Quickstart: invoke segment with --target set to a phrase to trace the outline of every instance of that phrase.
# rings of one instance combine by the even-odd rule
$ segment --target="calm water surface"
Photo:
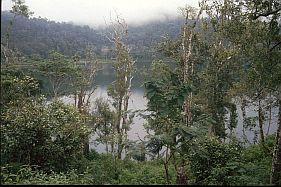
[[[97,87],[90,100],[93,104],[96,98],[103,97],[104,99],[108,99],[107,91],[107,87],[114,79],[114,73],[111,64],[104,64],[102,70],[98,72],[94,85]],[[129,100],[129,104],[128,108],[134,110],[142,110],[146,108],[147,101],[144,95],[144,89],[141,85],[142,80],[136,75],[137,79],[133,79],[133,83],[132,94]],[[146,132],[143,126],[145,120],[139,116],[134,118],[134,119],[131,125],[131,129],[128,134],[130,140],[139,140],[140,137],[143,141],[145,139]],[[243,127],[242,112],[238,104],[237,106],[238,124],[236,129],[234,130],[234,134],[241,139],[243,139]],[[246,130],[245,133],[247,140],[251,143],[253,143],[256,135],[259,139],[259,130],[258,125],[250,130]],[[278,109],[273,107],[272,114],[272,119],[271,124],[269,130],[269,134],[276,132],[277,128],[277,121]],[[95,142],[95,135],[92,135],[90,143],[90,147],[95,149],[99,152],[105,152],[105,146],[100,144],[98,146]],[[257,106],[248,106],[246,109],[246,116],[251,117],[257,116]],[[61,98],[65,103],[74,104],[74,99],[70,96],[65,96]],[[267,134],[269,123],[268,119],[264,125],[264,131],[265,135]]]

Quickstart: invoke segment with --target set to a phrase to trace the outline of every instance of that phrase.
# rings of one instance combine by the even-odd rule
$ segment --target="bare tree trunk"
[[[191,79],[194,71],[194,64],[192,60],[191,61],[192,49],[192,43],[193,35],[194,35],[193,31],[196,25],[203,10],[203,5],[200,6],[202,6],[199,12],[193,25],[189,28],[189,33],[188,30],[188,21],[190,12],[188,12],[188,9],[185,9],[185,24],[183,30],[182,44],[183,58],[183,82],[186,83]],[[193,95],[192,90],[188,95],[188,96],[184,102],[183,106],[184,114],[184,123],[188,126],[192,125],[192,110],[191,112],[192,106]],[[202,4],[204,4],[204,0],[202,2]],[[192,83],[190,86],[192,87]]]
[[[280,185],[281,185],[281,101],[280,97],[278,101],[279,105],[278,122],[278,127],[276,135],[276,141],[274,151],[273,153],[272,164],[271,183],[271,184]]]
[[[84,149],[83,153],[84,155],[88,155],[90,151],[89,140],[89,139],[87,136],[84,140]]]
[[[74,98],[74,106],[77,107],[77,93],[75,91]]]
[[[270,105],[269,114],[269,122],[267,131],[266,135],[268,135],[270,130],[272,117],[272,108]]]
[[[77,107],[80,113],[81,112],[82,112],[83,101],[82,100],[83,96],[83,92],[81,89],[80,92],[78,94],[78,102]]]
[[[183,66],[184,70],[183,75],[183,80],[185,84],[189,79],[190,75],[189,76],[189,71],[190,67],[189,66],[189,62],[191,54],[191,50],[192,44],[191,46],[192,38],[193,34],[191,30],[189,36],[187,36],[187,25],[188,13],[187,11],[186,21],[183,32],[182,46],[183,54]],[[184,108],[184,121],[187,127],[188,126],[191,124],[191,102],[192,96],[193,95],[189,94],[185,101],[183,106]],[[187,44],[188,42],[188,46],[187,48]]]
[[[117,158],[120,159],[122,158],[123,144],[122,146],[123,141],[122,140],[122,135],[123,137],[122,133],[120,133],[118,134],[118,138],[117,153]]]
[[[266,136],[268,136],[271,125],[272,117],[272,100],[271,96],[272,97],[270,93],[270,98],[269,109],[269,122],[267,131]]]
[[[243,122],[242,120],[242,126],[243,138],[246,142],[250,142],[249,141],[246,134],[245,135],[246,117],[246,100],[242,95],[241,100],[241,104],[242,118]]]
[[[131,79],[132,79],[131,75],[133,68],[134,61],[132,61],[130,56],[129,51],[128,45],[123,42],[127,41],[128,28],[126,23],[124,19],[120,19],[117,15],[117,24],[112,24],[113,29],[112,38],[107,38],[115,44],[116,60],[116,65],[114,69],[116,73],[116,80],[113,84],[115,85],[112,91],[113,98],[117,104],[115,107],[117,115],[115,125],[116,123],[116,131],[113,133],[117,133],[117,155],[118,159],[121,159],[121,155],[127,141],[126,142],[127,137],[123,135],[127,135],[127,129],[128,122],[127,118],[128,102],[130,91],[131,83]]]
[[[108,144],[109,143],[105,142],[106,150],[107,155],[109,153]]]
[[[56,85],[56,81],[51,81],[51,78],[49,77],[52,88],[54,96],[54,100],[57,100],[57,92]]]
[[[128,107],[130,94],[131,82],[133,78],[134,77],[129,77],[131,76],[127,77],[126,76],[125,82],[126,80],[125,84],[126,86],[128,80],[129,82],[128,81],[129,85],[126,92],[124,99],[123,108],[124,113],[123,116],[123,122],[122,120],[123,125],[122,126],[124,127],[128,125],[128,121],[127,118],[128,116],[126,112],[128,111]],[[124,136],[125,134],[124,138],[126,139],[124,139],[126,143],[127,137],[127,126],[124,130]],[[125,156],[126,158],[126,153]],[[122,148],[123,150],[123,147]]]
[[[168,184],[170,184],[169,175],[169,171],[168,164],[171,157],[171,155],[169,156],[168,152],[168,148],[167,146],[165,160],[163,162],[165,170],[166,182]]]
[[[185,185],[189,184],[187,182],[187,177],[185,173],[185,170],[183,166],[182,166],[178,168],[177,172],[177,176],[176,183],[180,185]]]
[[[111,149],[111,155],[113,155],[114,151],[114,145],[115,145],[113,135],[110,143]],[[114,135],[116,133],[112,134]]]
[[[90,99],[93,93],[95,92],[96,88],[92,88],[94,89],[87,95],[87,100],[84,105],[87,106],[89,106],[90,102]]]
[[[117,139],[117,155],[118,159],[121,159],[122,147],[121,148],[122,141],[121,122],[122,116],[121,118],[122,108],[122,99],[123,101],[122,97],[120,97],[118,103],[117,114],[118,112],[116,124],[117,136],[118,136]]]
[[[264,144],[264,134],[263,127],[264,119],[264,115],[261,104],[261,100],[259,97],[258,104],[258,118],[259,124],[260,136],[261,140],[260,140],[262,144],[263,146]]]

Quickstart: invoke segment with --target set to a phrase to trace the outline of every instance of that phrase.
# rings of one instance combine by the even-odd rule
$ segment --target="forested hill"
[[[95,46],[97,55],[104,57],[110,55],[108,50],[112,45],[109,40],[105,36],[107,30],[101,29],[94,29],[87,26],[79,26],[63,22],[61,23],[48,20],[45,18],[29,18],[17,16],[12,28],[12,33],[10,39],[11,46],[16,48],[25,55],[38,54],[45,58],[50,50],[56,50],[64,54],[69,56],[73,55],[77,52],[83,53],[84,50],[88,44]],[[180,25],[182,25],[182,20],[175,18],[170,20],[149,22],[140,26],[133,26],[129,25],[129,31],[128,29],[129,37],[128,42],[132,49],[132,53],[136,54],[149,54],[149,51],[153,45],[161,40],[161,36],[168,33],[171,37],[175,37],[180,31]],[[3,40],[6,34],[7,28],[14,15],[6,11],[3,12],[1,12],[1,39]]]

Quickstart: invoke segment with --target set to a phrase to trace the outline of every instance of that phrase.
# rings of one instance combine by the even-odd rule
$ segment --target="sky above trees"
[[[115,18],[117,14],[126,19],[126,22],[130,24],[141,24],[150,21],[167,19],[176,16],[180,16],[178,9],[178,7],[183,7],[187,5],[198,7],[198,0],[128,0],[79,0],[81,1],[73,0],[25,0],[25,4],[29,6],[30,10],[34,11],[34,16],[37,17],[48,18],[46,19],[62,22],[71,22],[78,24],[93,26],[102,26],[106,24],[109,24],[110,20]],[[12,6],[12,0],[2,0],[2,10],[10,10]]]

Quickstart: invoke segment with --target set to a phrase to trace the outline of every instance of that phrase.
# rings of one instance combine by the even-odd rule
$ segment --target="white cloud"
[[[157,20],[162,19],[166,16],[178,16],[178,7],[182,7],[187,4],[193,6],[198,7],[198,0],[78,0],[26,0],[26,5],[28,5],[31,11],[33,11],[35,17],[41,16],[42,17],[51,20],[68,22],[71,21],[75,23],[91,25],[97,26],[105,24],[105,20],[109,23],[111,14],[113,18],[116,16],[115,11],[125,19],[127,23],[140,23],[151,20]],[[3,0],[2,3],[3,10],[7,10],[11,9],[11,0]]]

